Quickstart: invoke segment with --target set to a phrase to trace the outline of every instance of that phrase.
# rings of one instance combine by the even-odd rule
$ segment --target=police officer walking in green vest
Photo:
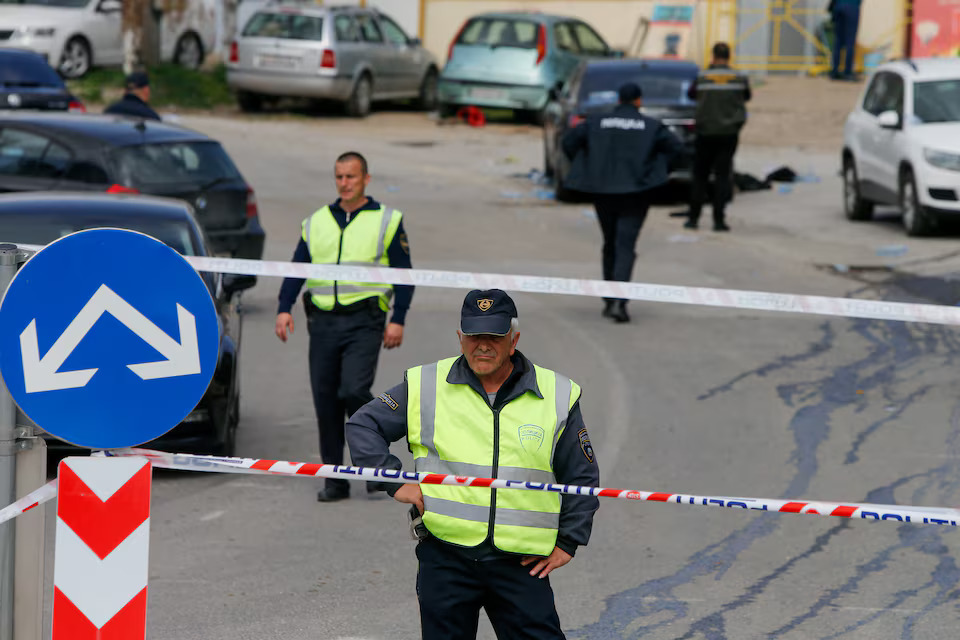
[[[701,72],[688,92],[689,97],[696,101],[696,132],[691,203],[688,220],[683,226],[688,229],[697,229],[702,207],[705,202],[711,173],[714,177],[712,200],[714,231],[725,232],[730,230],[725,219],[725,209],[732,196],[733,159],[738,145],[739,133],[746,120],[746,102],[752,98],[748,78],[730,67],[730,47],[721,41],[712,48],[713,60],[709,67]]]
[[[318,422],[321,458],[325,464],[343,464],[345,439],[344,419],[372,399],[371,388],[375,375],[381,344],[388,349],[399,347],[402,341],[405,316],[412,300],[414,287],[381,283],[317,280],[307,280],[304,301],[309,337],[309,368],[315,410]],[[371,179],[365,158],[357,152],[345,152],[335,162],[335,176],[339,199],[322,208],[302,222],[300,239],[293,257],[294,262],[411,268],[409,247],[400,212],[384,205],[367,196],[365,190]],[[294,330],[294,321],[290,312],[305,281],[287,277],[281,286],[275,332],[283,343]],[[349,482],[339,479],[325,479],[325,486],[317,495],[319,502],[331,502],[349,497]],[[390,322],[384,326],[392,297],[394,304]]]
[[[599,486],[599,469],[580,410],[580,386],[559,373],[537,366],[515,349],[519,338],[516,305],[504,290],[471,291],[463,301],[458,335],[462,355],[407,370],[404,382],[388,390],[356,412],[346,425],[354,465],[401,469],[401,461],[390,453],[389,444],[405,437],[419,472],[508,479],[524,482]],[[565,495],[544,491],[453,486],[382,483],[395,500],[413,505],[423,524],[417,530],[419,570],[416,582],[424,640],[462,640],[476,637],[480,609],[484,608],[499,638],[564,639],[548,575],[571,561],[578,547],[588,543],[598,499],[587,495]]]

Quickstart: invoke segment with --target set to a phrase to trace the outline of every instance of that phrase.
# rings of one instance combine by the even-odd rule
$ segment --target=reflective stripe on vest
[[[302,235],[314,264],[338,264],[354,266],[366,266],[389,265],[386,251],[398,229],[402,216],[399,211],[381,206],[379,210],[364,210],[357,212],[351,221],[341,230],[328,205],[316,212],[302,223]],[[307,288],[314,303],[319,308],[325,310],[333,309],[336,303],[346,306],[367,298],[376,297],[382,310],[387,311],[394,290],[391,284],[307,279]]]
[[[504,479],[541,484],[554,482],[553,459],[557,442],[565,427],[569,411],[580,395],[580,387],[567,378],[547,369],[535,367],[536,378],[543,400],[531,391],[511,401],[495,414],[485,399],[465,384],[450,384],[445,381],[456,357],[408,370],[408,438],[418,472],[442,473]],[[555,547],[560,507],[560,495],[555,493],[515,490],[501,490],[443,485],[421,485],[425,507],[424,522],[432,534],[445,541],[464,546],[477,546],[488,536],[491,517],[491,504],[496,504],[493,516],[493,543],[503,551],[547,556]],[[496,432],[499,436],[495,444],[491,436]],[[498,461],[496,471],[493,466],[495,457]]]

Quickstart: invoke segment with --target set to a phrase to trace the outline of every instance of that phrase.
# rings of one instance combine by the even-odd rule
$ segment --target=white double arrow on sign
[[[85,387],[98,368],[61,372],[57,371],[103,314],[109,313],[164,356],[165,360],[127,365],[137,376],[144,380],[199,374],[201,370],[195,316],[177,303],[180,339],[179,343],[168,335],[106,285],[101,285],[44,356],[40,358],[35,318],[20,335],[20,342],[26,393]]]

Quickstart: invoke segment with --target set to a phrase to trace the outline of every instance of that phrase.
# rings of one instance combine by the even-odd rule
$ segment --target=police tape
[[[98,452],[94,455],[117,456],[138,456],[146,458],[156,467],[176,470],[309,477],[335,478],[411,484],[432,484],[470,487],[543,491],[564,494],[702,506],[726,507],[752,511],[804,514],[907,523],[944,525],[956,527],[960,518],[960,509],[857,503],[840,503],[820,501],[790,501],[761,498],[743,498],[693,495],[544,483],[414,472],[377,468],[295,462],[262,459],[175,454],[137,448]]]
[[[513,292],[527,292],[612,298],[738,309],[950,325],[960,325],[960,308],[951,306],[765,292],[759,291],[680,286],[633,282],[620,282],[538,276],[327,264],[296,263],[226,258],[184,256],[197,271],[276,277],[382,283],[458,289],[503,289]],[[24,249],[36,251],[44,247],[35,245],[18,245]]]
[[[12,519],[53,498],[57,495],[57,480],[54,479],[20,499],[0,510],[0,524]]]

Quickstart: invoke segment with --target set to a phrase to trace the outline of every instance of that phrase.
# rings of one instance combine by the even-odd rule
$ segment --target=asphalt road
[[[581,297],[518,293],[522,351],[538,363],[560,370],[584,386],[582,407],[606,486],[682,493],[951,506],[960,503],[960,410],[954,369],[960,348],[955,330],[946,327],[633,302],[633,323],[617,327],[600,317],[600,301]],[[955,529],[604,499],[592,539],[552,580],[568,638],[955,638],[958,615],[960,533]],[[372,639],[419,638],[413,543],[408,536],[404,507],[388,499],[368,500],[360,485],[351,501],[318,505],[315,480],[166,472],[155,475],[152,520],[148,636],[153,640]],[[288,260],[298,237],[300,220],[333,198],[332,160],[348,148],[367,154],[373,179],[368,193],[404,211],[415,267],[590,278],[599,277],[599,230],[588,205],[544,201],[525,173],[542,165],[539,132],[522,126],[439,126],[417,113],[379,113],[364,122],[334,118],[273,117],[228,119],[189,117],[185,123],[220,139],[256,190],[268,238],[265,259]],[[956,238],[906,239],[893,217],[854,225],[841,216],[837,157],[773,148],[743,148],[737,167],[759,175],[781,163],[818,174],[820,181],[739,196],[731,209],[732,234],[683,233],[669,206],[654,209],[639,241],[635,281],[955,304]],[[305,321],[298,305],[293,340],[283,345],[272,335],[279,281],[264,279],[244,297],[243,388],[239,454],[252,457],[318,462],[316,427],[308,384]],[[382,353],[374,394],[400,381],[404,368],[455,354],[461,290],[419,288],[416,293],[401,349]],[[480,638],[495,637],[483,619]]]

